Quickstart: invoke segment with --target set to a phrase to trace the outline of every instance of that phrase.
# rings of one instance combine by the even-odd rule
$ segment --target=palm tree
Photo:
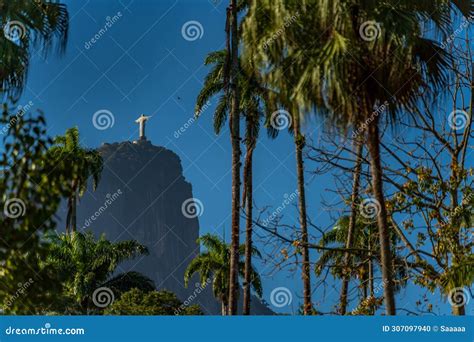
[[[239,64],[238,46],[239,42],[238,27],[238,17],[237,0],[230,0],[230,5],[228,19],[230,21],[227,26],[227,34],[231,44],[228,50],[228,55],[230,64],[229,69],[230,92],[232,97],[232,103],[229,120],[232,150],[232,224],[230,265],[229,286],[229,314],[233,315],[237,314],[238,278],[239,248],[240,240],[240,169],[241,164],[240,159],[241,154],[240,141],[240,107],[238,82]]]
[[[23,1],[3,1],[0,5],[0,27],[2,31],[0,38],[0,95],[12,96],[15,100],[20,96],[25,85],[26,81],[30,57],[34,47],[45,56],[54,48],[64,53],[68,35],[69,17],[66,5],[56,2],[40,0],[36,1]]]
[[[70,182],[70,189],[68,197],[68,209],[66,223],[66,233],[77,231],[77,217],[76,213],[77,205],[77,198],[82,196],[87,189],[88,179],[92,177],[92,181],[93,191],[97,187],[103,167],[103,160],[99,153],[95,150],[83,148],[80,144],[78,127],[67,130],[64,136],[59,136],[55,138],[53,146],[48,151],[49,156],[58,162],[70,167],[71,177],[68,181]]]
[[[144,291],[153,291],[155,287],[152,280],[137,272],[130,272],[114,275],[118,266],[123,262],[148,253],[147,248],[136,241],[132,240],[113,243],[105,239],[103,234],[97,241],[91,232],[86,233],[74,232],[72,234],[48,235],[47,239],[50,243],[50,251],[46,263],[54,269],[62,280],[66,297],[72,299],[73,311],[85,314],[96,311],[93,295],[98,288],[108,288],[118,295],[135,287]]]
[[[212,286],[214,295],[221,303],[221,309],[222,315],[230,314],[229,307],[229,287],[231,247],[216,235],[206,234],[198,239],[198,243],[202,243],[206,250],[192,260],[186,269],[184,278],[186,286],[192,276],[196,273],[200,273],[200,280],[203,285],[212,277]],[[251,268],[250,285],[261,298],[262,295],[262,286],[260,277],[253,265]],[[238,274],[242,279],[245,275],[245,262],[239,259],[238,268]],[[252,248],[252,256],[262,257],[256,248]],[[245,245],[239,245],[239,255],[242,256],[245,250]]]
[[[244,165],[243,179],[244,191],[242,198],[242,207],[245,208],[246,218],[246,229],[245,252],[245,264],[243,288],[243,315],[250,315],[250,288],[252,269],[252,252],[253,216],[253,153],[256,146],[260,124],[260,118],[258,108],[258,98],[253,97],[253,103],[257,105],[245,114],[246,122],[246,135],[245,139],[246,149],[246,153]]]
[[[245,316],[250,313],[250,290],[249,286],[252,251],[252,229],[253,223],[252,218],[253,200],[252,196],[253,192],[252,184],[253,154],[255,150],[260,129],[260,121],[265,115],[267,99],[267,91],[258,80],[257,75],[253,74],[250,66],[242,64],[240,60],[238,84],[240,96],[240,116],[244,117],[246,122],[245,129],[245,139],[246,151],[243,175],[243,186],[242,207],[245,208],[246,216],[246,243],[245,254],[246,274],[243,288],[244,299],[243,312]],[[206,78],[202,89],[198,96],[196,106],[196,115],[199,116],[205,107],[213,97],[220,93],[223,93],[219,99],[214,116],[214,131],[219,134],[226,120],[228,111],[231,105],[232,99],[225,91],[225,67],[228,53],[224,50],[209,53],[205,61],[205,65],[212,65],[211,70]],[[276,132],[270,125],[268,132],[271,137],[276,136]]]
[[[295,80],[291,73],[287,73],[288,67],[282,67],[279,79],[280,83],[275,82],[275,77],[269,77],[264,65],[269,66],[275,61],[271,59],[264,61],[257,56],[253,56],[254,50],[254,44],[258,44],[256,37],[253,33],[254,29],[264,30],[268,29],[266,21],[263,17],[259,17],[258,22],[254,21],[257,16],[256,13],[260,3],[253,2],[248,6],[249,12],[243,24],[243,38],[246,49],[244,50],[243,59],[250,62],[254,74],[257,74],[260,82],[266,84],[267,92],[266,107],[273,110],[271,115],[267,115],[267,127],[281,129],[287,126],[294,137],[296,163],[299,221],[301,234],[302,268],[303,294],[304,301],[303,308],[304,315],[309,315],[313,312],[311,300],[311,289],[310,260],[308,242],[309,242],[307,224],[305,183],[303,159],[303,152],[305,145],[305,137],[301,130],[302,124],[301,112],[298,104],[291,95],[289,90]],[[282,25],[266,36],[262,43],[264,50],[273,48],[271,43],[276,36],[281,36],[282,28],[287,26],[284,22]],[[287,55],[286,50],[282,55]],[[281,126],[279,121],[284,122]],[[273,5],[268,1],[269,6]],[[280,107],[280,110],[274,110]]]
[[[303,306],[303,311],[305,315],[311,315],[314,311],[312,306],[311,297],[310,263],[309,248],[309,241],[307,224],[305,183],[303,153],[306,143],[305,135],[301,132],[302,123],[302,119],[295,103],[287,100],[289,98],[283,89],[276,91],[268,89],[262,94],[266,110],[266,124],[270,137],[276,137],[277,131],[287,127],[293,136],[295,147],[295,157],[297,173],[297,182],[298,204],[300,229],[301,233],[300,240],[301,244],[302,262],[303,297],[304,301]],[[277,107],[286,108],[290,108],[290,112],[283,109],[275,110]],[[290,79],[286,80],[291,83]]]
[[[228,111],[230,114],[229,124],[231,137],[232,151],[232,248],[230,286],[230,302],[229,309],[231,314],[235,314],[237,309],[237,272],[236,266],[239,259],[240,227],[239,209],[240,183],[240,116],[246,117],[246,155],[243,178],[243,206],[246,210],[246,247],[245,251],[247,275],[244,282],[244,314],[250,314],[250,290],[248,284],[250,274],[252,242],[252,161],[259,130],[260,119],[263,115],[261,104],[265,105],[266,90],[260,83],[251,63],[244,63],[239,56],[238,48],[241,30],[238,26],[238,14],[248,8],[249,0],[236,1],[230,0],[230,5],[227,10],[226,31],[226,49],[208,54],[205,63],[207,65],[213,64],[213,67],[206,78],[205,83],[198,97],[196,107],[196,116],[200,115],[204,107],[212,97],[219,93],[223,93],[216,108],[214,119],[214,128],[217,135],[226,121]],[[269,135],[275,138],[276,132],[269,126]]]
[[[379,247],[379,240],[376,235],[377,225],[375,221],[359,219],[355,222],[355,227],[351,227],[353,218],[352,215],[348,216],[342,216],[332,230],[324,234],[318,244],[323,247],[331,247],[336,249],[325,250],[318,259],[315,265],[315,273],[320,276],[325,267],[330,267],[331,272],[334,276],[343,280],[343,284],[351,278],[358,278],[363,292],[361,303],[368,298],[375,298],[378,290],[384,286],[374,285],[375,278],[374,274],[375,264],[380,266],[380,257],[378,253],[373,254]],[[403,261],[403,257],[399,255],[394,251],[392,257],[394,264],[395,276],[396,280],[394,290],[399,290],[406,283],[407,271]],[[346,259],[346,252],[341,252],[347,245],[347,238],[351,229],[353,229],[352,243],[351,248],[356,249],[351,258]],[[399,238],[395,231],[391,229],[391,242],[395,245],[399,242]],[[341,298],[340,306],[347,306],[347,293],[345,298]],[[342,313],[339,309],[340,314],[345,314],[346,310]]]
[[[374,196],[380,207],[377,217],[382,263],[382,272],[385,285],[385,301],[387,314],[392,315],[396,313],[394,294],[389,232],[382,180],[379,126],[383,112],[388,113],[388,119],[395,123],[403,110],[414,107],[421,93],[433,94],[446,79],[445,70],[449,56],[436,42],[424,36],[421,18],[432,23],[436,31],[451,33],[451,4],[456,5],[467,17],[473,9],[471,0],[461,1],[438,0],[435,4],[426,2],[400,1],[396,3],[354,1],[308,2],[302,3],[285,0],[262,0],[250,7],[244,31],[244,38],[248,56],[259,66],[270,86],[283,89],[297,102],[299,110],[306,112],[315,112],[344,127],[366,124],[368,135],[367,145],[371,160],[371,170]]]
[[[359,136],[354,140],[356,160],[353,175],[353,179],[351,199],[351,211],[345,246],[348,250],[353,247],[354,237],[356,233],[357,211],[358,212],[359,197],[361,169],[363,149],[363,144]],[[341,288],[340,303],[339,311],[341,315],[346,315],[347,299],[349,281],[349,277],[344,273],[343,280]],[[347,250],[344,254],[344,267],[349,268],[351,256]]]
[[[309,249],[308,244],[309,240],[308,235],[306,205],[306,199],[304,173],[303,156],[303,151],[305,144],[305,138],[301,131],[300,115],[294,107],[293,112],[293,127],[296,155],[297,180],[298,196],[298,202],[300,226],[301,232],[302,254],[302,277],[303,283],[304,311],[304,315],[310,315],[313,311],[312,307],[311,294],[310,263]]]

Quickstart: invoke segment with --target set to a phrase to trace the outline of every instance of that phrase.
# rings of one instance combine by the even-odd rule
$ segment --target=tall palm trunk
[[[221,312],[222,316],[226,316],[228,312],[228,309],[226,303],[223,301],[221,301]]]
[[[459,184],[461,182],[460,177],[458,173],[458,155],[453,152],[451,160],[451,179]],[[457,246],[460,246],[460,239],[459,234],[461,223],[461,219],[454,217],[451,220],[450,224],[455,228],[453,233]],[[453,190],[451,192],[451,198],[452,208],[459,208],[459,199],[458,195],[457,186],[453,186]],[[458,316],[465,316],[465,309],[464,305],[452,305],[451,307],[453,315]],[[459,263],[456,253],[453,256],[453,263]],[[453,137],[454,141],[457,141],[457,132],[453,130]],[[452,295],[455,296],[456,292]]]
[[[363,145],[358,136],[354,142],[356,151],[356,159],[353,177],[353,183],[351,199],[351,213],[345,247],[348,249],[352,247],[355,235],[359,194],[360,182],[361,164],[363,148]],[[346,251],[344,255],[344,270],[340,298],[340,307],[339,312],[341,315],[345,315],[347,308],[347,298],[350,275],[348,271],[351,261],[351,257],[350,253]]]
[[[304,138],[300,131],[300,119],[297,111],[293,110],[294,114],[293,125],[296,153],[297,183],[299,198],[298,206],[299,208],[300,223],[302,248],[302,273],[303,287],[304,307],[303,309],[304,315],[310,315],[312,311],[311,295],[310,267],[309,258],[308,237],[307,226],[306,207],[305,192],[304,175],[303,156],[302,154],[305,143]]]
[[[250,300],[251,296],[250,294],[252,255],[252,235],[253,223],[252,219],[253,213],[253,161],[254,141],[247,141],[247,153],[244,168],[244,191],[243,200],[246,211],[246,230],[245,253],[245,266],[244,273],[243,296],[243,315],[250,315]],[[251,125],[250,121],[246,124]]]
[[[456,316],[464,316],[465,314],[465,306],[463,305],[458,306],[454,305],[452,307],[452,314]]]
[[[238,71],[238,45],[237,22],[237,7],[236,0],[231,0],[230,8],[231,14],[231,73],[230,77],[231,83],[230,85],[232,94],[232,106],[230,114],[230,125],[232,152],[232,229],[231,246],[230,265],[229,288],[229,314],[233,315],[237,314],[237,305],[238,285],[237,280],[238,276],[240,221],[239,213],[240,209],[240,140],[239,113],[239,90],[237,85]]]
[[[66,235],[70,235],[69,234],[71,230],[71,220],[73,204],[72,202],[73,202],[72,196],[68,198],[67,203],[67,208],[66,227]]]
[[[382,277],[384,288],[384,298],[387,316],[396,314],[392,265],[392,257],[390,243],[388,222],[383,191],[382,168],[380,158],[380,150],[379,121],[379,116],[375,116],[374,120],[369,124],[368,131],[368,148],[371,158],[371,171],[373,192],[375,199],[378,203],[377,221],[379,234]]]

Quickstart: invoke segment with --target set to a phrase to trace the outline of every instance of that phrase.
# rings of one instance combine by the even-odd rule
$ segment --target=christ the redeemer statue
[[[135,122],[139,124],[139,140],[142,141],[146,140],[145,131],[145,125],[146,121],[150,118],[150,116],[146,116],[142,114]]]

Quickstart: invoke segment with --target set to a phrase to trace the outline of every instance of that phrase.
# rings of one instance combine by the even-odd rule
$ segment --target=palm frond
[[[153,280],[142,274],[137,272],[132,271],[130,272],[122,273],[108,280],[100,286],[107,287],[113,289],[115,293],[123,293],[135,288],[145,292],[149,292],[156,289]]]

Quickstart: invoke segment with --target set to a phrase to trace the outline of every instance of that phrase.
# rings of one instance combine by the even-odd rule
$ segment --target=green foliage
[[[314,110],[324,116],[330,116],[333,122],[343,126],[360,123],[369,119],[376,108],[383,105],[392,118],[408,107],[412,108],[418,99],[421,90],[438,89],[446,79],[446,68],[451,57],[437,42],[426,37],[423,29],[427,23],[433,27],[432,33],[451,34],[451,0],[426,1],[367,1],[349,0],[321,1],[264,0],[252,2],[244,24],[244,58],[253,61],[270,88],[279,91],[275,101],[293,101],[301,112],[310,112]],[[468,15],[471,1],[455,1]]]
[[[69,16],[66,6],[55,1],[39,0],[17,0],[13,1],[2,1],[0,5],[0,26],[2,30],[0,37],[0,101],[2,96],[10,95],[17,99],[25,86],[31,54],[34,48],[45,56],[54,49],[62,53],[65,49],[68,36]],[[7,39],[7,35],[3,31],[11,32],[12,28],[16,30],[16,34],[12,33],[15,39]]]
[[[0,161],[0,184],[1,204],[0,229],[1,233],[0,246],[0,304],[5,312],[13,313],[34,314],[42,303],[48,303],[51,298],[50,294],[56,290],[58,285],[54,280],[54,272],[40,263],[46,256],[47,249],[40,237],[42,233],[55,227],[54,217],[62,197],[68,191],[61,180],[70,175],[70,170],[54,163],[46,154],[47,146],[52,143],[46,136],[46,124],[42,114],[30,114],[20,111],[14,112],[4,104],[0,121],[3,138],[3,149]],[[27,283],[32,285],[25,289]]]
[[[105,314],[110,315],[203,315],[198,305],[186,306],[171,292],[167,291],[157,291],[145,292],[136,288],[122,294],[119,300],[117,300],[109,307],[105,310]]]
[[[106,287],[112,290],[117,298],[123,292],[137,287],[141,290],[150,291],[154,289],[153,281],[137,272],[129,272],[112,277],[120,263],[148,253],[147,248],[133,240],[113,243],[105,239],[103,234],[97,241],[91,233],[84,233],[74,232],[69,235],[59,235],[49,234],[48,239],[51,243],[49,247],[49,253],[46,264],[54,269],[63,285],[62,292],[64,302],[69,304],[65,307],[60,307],[55,310],[62,312],[87,314],[100,312],[94,304],[92,296],[95,290],[100,287]]]
[[[200,282],[204,285],[211,278],[214,296],[222,302],[224,306],[228,305],[230,257],[230,246],[223,241],[217,235],[207,234],[202,236],[198,239],[198,243],[200,243],[207,249],[192,260],[188,266],[185,273],[185,284],[187,285],[191,277],[196,273],[200,273]],[[258,296],[262,296],[263,292],[260,276],[252,265],[251,274],[251,286]],[[244,260],[239,261],[238,270],[240,278],[244,276],[245,265]],[[245,246],[241,244],[239,254],[242,260],[243,259]],[[261,257],[259,251],[253,246],[252,253],[254,256]]]
[[[109,242],[102,236],[96,241],[91,233],[84,234],[75,232],[71,235],[44,234],[55,228],[54,215],[57,211],[62,198],[69,196],[71,189],[70,180],[78,178],[77,172],[81,169],[70,156],[76,153],[86,157],[83,160],[94,154],[79,147],[77,129],[69,130],[66,136],[56,140],[57,145],[48,150],[53,141],[45,137],[46,133],[45,121],[42,115],[26,115],[22,112],[12,115],[10,110],[4,105],[1,120],[4,148],[1,158],[0,188],[2,195],[2,213],[0,223],[2,234],[0,241],[0,278],[0,301],[3,312],[11,314],[36,314],[41,313],[66,314],[88,314],[102,312],[93,304],[92,293],[99,287],[109,287],[117,297],[133,288],[148,292],[155,289],[152,280],[136,272],[130,272],[114,275],[118,265],[122,262],[147,253],[147,249],[135,241]],[[197,313],[193,307],[184,312]],[[82,170],[88,167],[83,165]]]
[[[46,148],[52,143],[46,136],[46,125],[42,113],[36,116],[27,114],[22,108],[14,114],[7,105],[3,105],[0,121],[3,146],[0,164],[0,187],[2,210],[0,221],[0,305],[4,312],[12,313],[35,314],[42,303],[49,303],[58,284],[54,279],[54,273],[40,262],[45,258],[46,249],[40,238],[41,234],[55,227],[53,217],[57,210],[61,199],[67,190],[61,180],[70,175],[70,170],[56,164],[46,156]],[[39,0],[19,0],[15,1],[1,1],[0,24],[2,31],[0,35],[0,100],[10,97],[17,99],[25,86],[31,52],[35,46],[45,57],[56,43],[60,51],[64,50],[66,44],[69,18],[66,6],[55,2]],[[34,291],[30,288],[34,283]]]
[[[74,127],[67,130],[64,136],[59,136],[54,139],[54,144],[48,151],[50,157],[57,163],[63,163],[69,165],[73,170],[74,179],[70,183],[75,183],[71,191],[76,190],[82,196],[87,189],[87,181],[89,177],[92,177],[93,185],[94,190],[97,187],[103,167],[103,161],[101,155],[96,150],[85,148],[80,145],[80,139],[78,127]]]
[[[371,1],[349,0],[319,1],[263,0],[252,2],[243,23],[244,58],[253,62],[268,88],[274,89],[271,102],[281,104],[292,111],[294,116],[314,112],[330,120],[331,126],[357,129],[371,127],[370,142],[377,145],[380,136],[376,136],[380,116],[387,117],[387,121],[394,123],[405,115],[407,110],[415,111],[421,100],[431,103],[448,82],[449,67],[454,60],[453,55],[441,45],[452,33],[456,17],[461,13],[467,18],[474,14],[474,4],[471,0],[399,1]],[[453,220],[446,228],[454,227],[451,233],[441,235],[440,240],[445,240],[433,252],[441,266],[440,259],[449,258],[451,252],[460,246],[455,240],[465,237],[457,232],[461,220],[470,225],[469,209],[449,208],[455,211]],[[400,207],[407,193],[422,193],[428,189],[436,191],[448,191],[456,186],[456,180],[448,182],[433,182],[425,176],[425,170],[420,170],[418,182],[412,181],[406,183],[402,196],[394,202],[387,202],[387,211],[391,212],[394,206]],[[461,253],[454,253],[453,265],[462,272],[465,281],[472,280],[472,273],[458,266],[473,262],[465,256],[472,254],[472,243]],[[412,198],[413,207],[420,211],[423,206],[423,195]],[[323,264],[336,257],[329,252],[322,256]],[[372,160],[379,160],[377,149],[372,149]],[[461,276],[451,274],[448,283],[455,279],[460,280]],[[426,237],[420,234],[418,242],[422,245]],[[419,280],[426,281],[426,268]],[[389,261],[390,256],[385,252],[382,256]],[[413,226],[413,222],[406,220],[407,227]],[[374,174],[383,175],[384,171],[380,169]],[[437,236],[430,236],[430,241],[437,240]],[[386,310],[393,313],[395,306]],[[374,179],[375,183],[381,183],[381,179]],[[442,216],[436,212],[428,215]],[[456,157],[461,151],[456,148]],[[394,298],[386,298],[390,303]]]
[[[352,279],[359,279],[363,286],[368,286],[368,262],[378,264],[380,259],[379,254],[380,248],[376,222],[372,220],[357,219],[354,237],[353,248],[361,250],[352,253],[351,264],[348,270],[344,269],[344,252],[340,250],[327,250],[321,253],[315,264],[315,272],[319,277],[325,268],[329,266],[331,273],[336,277],[341,279],[346,271]],[[319,242],[319,246],[344,249],[349,228],[349,216],[342,216],[333,229],[325,233]],[[400,289],[405,284],[408,271],[403,261],[403,256],[398,254],[396,248],[394,248],[392,257],[394,264],[395,284],[396,289]],[[399,243],[399,239],[392,227],[391,232],[391,240],[394,247]],[[368,251],[373,251],[373,255]]]
[[[381,307],[383,303],[383,298],[377,298],[373,296],[369,296],[361,301],[356,308],[349,313],[349,315],[373,315],[373,313],[377,311],[377,309]]]
[[[465,286],[470,286],[474,281],[474,258],[472,252],[473,245],[472,238],[472,215],[474,208],[472,189],[473,177],[465,170],[458,167],[456,162],[452,165],[444,165],[440,162],[435,166],[439,169],[443,169],[444,173],[434,173],[429,169],[421,167],[416,168],[416,178],[411,174],[411,170],[407,170],[405,178],[413,177],[400,187],[400,192],[394,194],[389,203],[393,203],[393,211],[411,213],[412,218],[404,223],[404,227],[409,235],[419,228],[413,224],[413,218],[421,214],[424,219],[424,225],[429,228],[417,232],[417,241],[416,246],[421,250],[431,250],[430,254],[432,258],[431,262],[418,260],[418,264],[424,271],[414,275],[415,283],[425,287],[434,292],[437,287],[446,295],[453,289]],[[452,199],[453,193],[459,196],[458,204],[453,203]]]
[[[206,76],[203,87],[198,95],[195,109],[196,117],[200,117],[207,105],[212,99],[220,94],[219,99],[214,114],[214,131],[219,134],[227,119],[228,113],[231,107],[232,99],[231,95],[227,90],[228,85],[225,78],[226,74],[225,70],[227,61],[227,50],[220,50],[211,53],[205,58],[205,66],[211,66],[211,70]],[[244,117],[252,123],[246,131],[246,139],[253,140],[257,138],[260,130],[260,118],[268,115],[267,111],[269,110],[267,99],[269,91],[263,87],[258,77],[249,66],[244,67],[242,59],[239,62],[239,69],[238,82],[240,98],[240,115]],[[269,134],[273,136],[277,132],[270,126],[268,126]]]
[[[66,177],[62,181],[69,186],[68,195],[68,213],[66,223],[66,231],[74,231],[77,229],[76,224],[76,217],[77,197],[83,195],[87,189],[89,178],[92,178],[93,191],[97,187],[103,167],[103,160],[98,151],[85,148],[80,145],[80,140],[78,128],[76,127],[67,130],[64,136],[59,136],[54,139],[54,145],[48,150],[48,157],[58,164],[71,169],[71,174]]]

